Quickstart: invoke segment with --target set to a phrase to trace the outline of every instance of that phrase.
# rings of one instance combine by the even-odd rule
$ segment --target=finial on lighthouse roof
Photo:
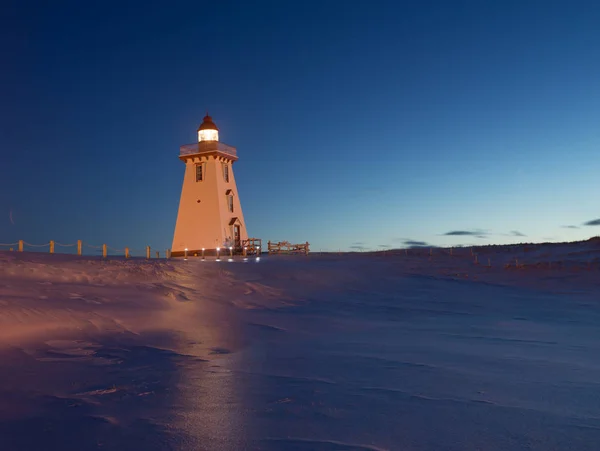
[[[208,114],[208,111],[207,113],[198,129],[198,142],[209,141],[218,141],[218,129],[216,125]]]

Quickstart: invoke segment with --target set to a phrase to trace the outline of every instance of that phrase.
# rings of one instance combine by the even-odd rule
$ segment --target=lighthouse
[[[229,252],[230,247],[237,251],[241,250],[243,241],[248,238],[233,170],[233,163],[238,160],[236,148],[219,142],[219,130],[211,117],[207,113],[198,129],[198,142],[180,147],[179,158],[186,164],[172,246],[172,256],[215,255],[218,249]]]

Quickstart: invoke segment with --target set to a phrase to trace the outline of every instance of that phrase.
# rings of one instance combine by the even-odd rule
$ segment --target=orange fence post
[[[19,252],[23,252],[23,240],[19,240],[18,245],[18,250]]]
[[[77,243],[77,255],[81,256],[82,254],[82,240],[78,240]]]
[[[103,257],[106,258],[107,256],[107,246],[108,245],[104,244],[102,246]]]
[[[125,247],[125,258],[129,258],[130,257],[129,252],[129,248],[127,247]]]
[[[49,251],[52,255],[54,253],[54,249],[55,243],[53,240],[50,240],[49,247]]]
[[[146,251],[146,258],[149,259],[151,258],[151,250],[150,246],[147,246]]]

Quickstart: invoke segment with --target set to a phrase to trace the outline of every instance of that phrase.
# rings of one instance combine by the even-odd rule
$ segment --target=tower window
[[[233,212],[234,210],[233,201],[233,197],[232,195],[228,195],[227,197],[228,201],[228,208],[229,212]]]
[[[202,164],[198,164],[197,166],[196,164],[196,182],[202,181],[203,179],[203,169]]]
[[[226,163],[224,166],[224,178],[225,182],[229,182],[229,173],[228,166]]]

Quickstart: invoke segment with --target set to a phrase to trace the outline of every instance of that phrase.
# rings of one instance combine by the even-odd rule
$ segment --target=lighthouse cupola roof
[[[211,116],[207,113],[198,129],[198,142],[209,141],[218,141],[218,128],[214,122]]]
[[[212,118],[212,117],[207,114],[203,119],[203,123],[199,126],[198,131],[203,130],[214,130],[218,131],[219,130]]]

